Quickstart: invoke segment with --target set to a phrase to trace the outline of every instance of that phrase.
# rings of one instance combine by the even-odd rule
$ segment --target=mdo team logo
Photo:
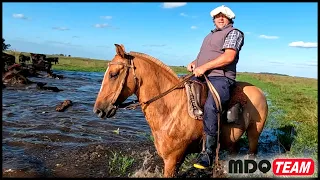
[[[283,176],[288,177],[310,177],[314,174],[316,166],[315,165],[315,161],[311,158],[276,158],[272,159],[228,159],[226,167],[225,165],[225,170],[229,175],[231,177],[247,176],[250,177],[279,177]]]

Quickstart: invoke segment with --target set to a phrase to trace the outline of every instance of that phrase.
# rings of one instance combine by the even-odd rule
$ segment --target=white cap
[[[224,14],[224,15],[230,19],[235,19],[235,15],[230,8],[227,7],[223,5],[221,6],[220,6],[214,9],[210,12],[211,17],[213,17],[220,13]]]

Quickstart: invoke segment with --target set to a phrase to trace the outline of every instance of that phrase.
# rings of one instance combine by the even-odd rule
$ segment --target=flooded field
[[[63,75],[65,79],[37,78],[28,78],[32,81],[47,83],[47,86],[55,86],[64,91],[56,92],[37,90],[36,84],[20,87],[7,87],[2,90],[2,164],[4,177],[160,177],[163,171],[163,162],[157,154],[150,133],[150,129],[140,109],[132,110],[119,109],[115,117],[108,119],[100,119],[93,112],[93,107],[104,73],[60,71],[55,71],[55,73]],[[258,158],[272,157],[283,153],[283,149],[279,144],[275,130],[266,128],[260,138]],[[74,104],[64,112],[56,112],[55,107],[65,100],[71,100]],[[248,145],[244,139],[240,149],[239,155],[246,153]],[[188,159],[182,167],[181,173],[189,167],[192,167],[192,160]],[[131,97],[127,100],[132,100],[136,97]]]

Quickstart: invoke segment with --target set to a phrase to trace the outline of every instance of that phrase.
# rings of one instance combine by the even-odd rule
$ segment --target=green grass
[[[110,159],[108,163],[109,173],[113,174],[117,174],[117,176],[122,177],[127,175],[127,170],[132,166],[134,162],[134,158],[132,158],[126,155],[121,154],[121,151],[120,153],[114,152],[112,152],[112,156],[113,155]]]
[[[246,81],[255,85],[263,90],[267,94],[267,98],[271,101],[271,103],[267,125],[274,128],[283,129],[285,133],[280,139],[281,143],[288,143],[285,141],[291,141],[292,139],[288,138],[291,132],[287,127],[294,127],[296,132],[288,155],[298,157],[311,157],[317,160],[318,146],[318,112],[318,94],[317,81],[316,79],[302,78],[296,77],[265,74],[239,73],[237,80]],[[272,117],[273,121],[269,121]],[[273,122],[272,124],[268,122]]]
[[[52,69],[55,70],[63,70],[74,71],[95,72],[105,72],[107,68],[107,64],[110,60],[89,59],[90,58],[75,57],[55,56],[52,57],[59,57],[59,63],[57,64],[53,64]],[[183,74],[187,73],[186,67],[182,66],[169,66],[178,74]],[[15,55],[16,59],[17,64],[18,63],[20,52],[10,51],[4,51],[9,54]],[[30,53],[27,53],[23,52],[22,54],[29,56],[30,56]],[[47,55],[47,57],[51,57],[53,55]]]

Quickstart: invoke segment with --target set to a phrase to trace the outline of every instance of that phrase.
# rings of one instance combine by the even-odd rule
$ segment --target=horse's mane
[[[166,65],[158,59],[151,56],[143,53],[130,51],[130,53],[131,55],[140,57],[148,60],[151,61],[166,71],[174,77],[178,79],[179,79],[179,78],[175,72],[168,66]]]

